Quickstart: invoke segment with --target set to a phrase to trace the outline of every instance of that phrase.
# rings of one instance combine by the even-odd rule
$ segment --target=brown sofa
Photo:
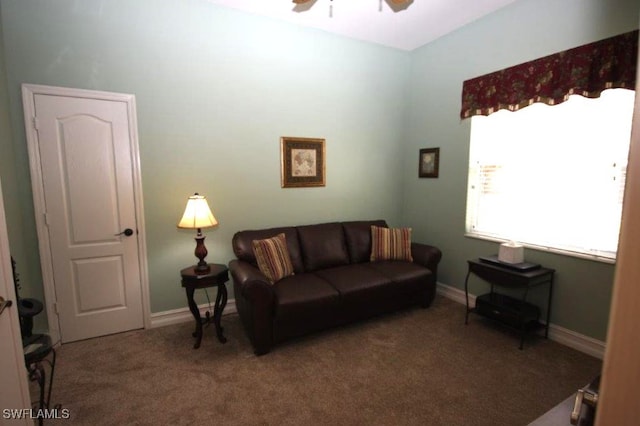
[[[371,244],[371,226],[388,227],[384,220],[358,221],[242,231],[235,234],[232,241],[233,249],[237,259],[231,261],[229,266],[233,280],[236,306],[244,327],[257,355],[268,353],[273,345],[284,340],[330,327],[351,322],[414,305],[429,306],[435,295],[437,266],[441,258],[441,251],[430,245],[411,243],[413,262],[401,261],[370,262]],[[256,240],[273,237],[284,232],[294,271],[293,275],[271,284],[257,266],[252,244]]]

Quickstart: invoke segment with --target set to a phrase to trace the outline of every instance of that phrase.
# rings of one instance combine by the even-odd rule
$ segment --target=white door
[[[36,131],[45,210],[44,214],[48,238],[61,342],[69,342],[143,327],[142,293],[134,186],[133,159],[128,104],[122,101],[35,93],[32,99],[35,116],[33,122]]]
[[[25,418],[18,422],[17,416],[3,410],[15,410],[14,413],[22,409],[27,409],[31,406],[22,346],[13,280],[11,269],[9,249],[1,188],[0,189],[0,296],[6,301],[11,301],[11,306],[7,306],[0,314],[0,375],[1,379],[0,386],[0,424],[29,424],[30,420]]]

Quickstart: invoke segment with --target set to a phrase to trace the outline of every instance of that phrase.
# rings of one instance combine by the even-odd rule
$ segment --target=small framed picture
[[[423,149],[420,149],[419,162],[419,178],[437,178],[439,171],[439,148],[427,148]]]
[[[281,137],[281,188],[304,187],[310,187],[325,186],[325,139],[293,137]]]

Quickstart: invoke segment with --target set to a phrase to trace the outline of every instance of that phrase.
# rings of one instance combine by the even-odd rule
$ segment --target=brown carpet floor
[[[59,349],[52,401],[70,410],[71,420],[48,421],[44,424],[107,425],[434,425],[512,426],[526,425],[591,380],[601,369],[601,361],[538,336],[527,340],[524,351],[518,350],[517,336],[474,315],[464,326],[464,306],[438,296],[430,309],[413,309],[313,335],[281,345],[265,356],[255,357],[236,315],[223,316],[223,326],[229,341],[223,345],[218,342],[212,326],[206,328],[201,349],[193,350],[192,322],[143,331],[136,331],[63,345]]]

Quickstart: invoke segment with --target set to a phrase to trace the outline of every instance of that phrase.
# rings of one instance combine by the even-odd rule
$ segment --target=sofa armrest
[[[228,265],[234,282],[234,293],[236,300],[236,307],[257,355],[268,353],[273,342],[273,329],[272,331],[275,299],[275,293],[273,287],[265,276],[259,269],[247,262],[233,259]]]
[[[247,262],[236,260],[231,260],[229,267],[233,280],[241,291],[242,296],[253,303],[257,303],[267,305],[271,305],[275,296],[272,286],[265,275],[257,268]]]
[[[434,279],[434,283],[437,279],[437,272],[438,264],[442,257],[442,252],[436,247],[430,245],[412,242],[411,247],[413,261],[428,268],[432,272]]]

